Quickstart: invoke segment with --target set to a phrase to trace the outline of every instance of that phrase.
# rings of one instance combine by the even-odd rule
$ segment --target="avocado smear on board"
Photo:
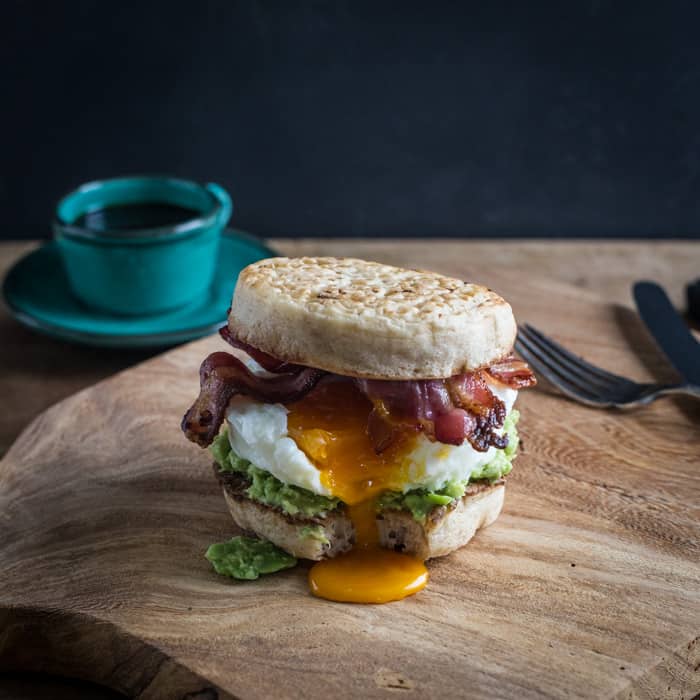
[[[295,566],[297,562],[296,558],[267,541],[243,536],[237,536],[226,542],[213,544],[206,551],[205,556],[217,573],[223,575],[242,580],[255,580],[262,574],[269,574]]]
[[[285,512],[291,515],[301,514],[309,517],[322,516],[338,507],[341,503],[339,499],[318,495],[300,487],[285,484],[271,474],[257,467],[239,456],[232,450],[225,427],[211,445],[210,450],[221,471],[242,472],[251,482],[246,494],[253,500],[268,505],[279,507]],[[438,490],[415,489],[405,493],[389,491],[381,495],[377,503],[378,509],[405,510],[411,512],[415,520],[423,522],[433,508],[448,505],[463,496],[470,481],[487,479],[494,481],[507,475],[512,469],[512,460],[516,456],[519,440],[516,426],[519,418],[519,412],[514,408],[505,419],[503,431],[509,437],[506,449],[497,450],[492,460],[487,464],[472,471],[467,480],[447,482]]]

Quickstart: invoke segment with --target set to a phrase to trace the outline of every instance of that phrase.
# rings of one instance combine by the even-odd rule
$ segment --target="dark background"
[[[608,236],[695,237],[700,231],[700,13],[697,3],[689,2],[291,2],[129,2],[5,0],[0,11],[2,82],[0,186],[4,238],[48,236],[52,207],[59,196],[82,181],[121,174],[160,172],[223,183],[237,204],[233,224],[263,235]]]

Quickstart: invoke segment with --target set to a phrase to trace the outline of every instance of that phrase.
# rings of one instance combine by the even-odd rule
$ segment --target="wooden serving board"
[[[92,680],[139,698],[383,698],[400,697],[540,698],[690,698],[700,690],[700,404],[669,399],[637,412],[595,411],[567,401],[543,386],[520,395],[524,448],[509,479],[503,515],[460,552],[430,563],[430,587],[413,598],[379,607],[336,604],[313,598],[306,588],[306,565],[255,582],[238,583],[216,576],[202,555],[209,543],[231,537],[235,531],[211,471],[207,454],[184,440],[179,430],[180,417],[197,392],[197,367],[207,352],[224,347],[213,337],[171,351],[79,393],[47,410],[24,431],[0,465],[0,669],[42,670]],[[518,319],[532,322],[593,361],[639,379],[664,378],[660,357],[630,309],[606,304],[588,292],[551,281],[484,273],[474,261],[451,260],[433,267],[488,283],[513,302]]]

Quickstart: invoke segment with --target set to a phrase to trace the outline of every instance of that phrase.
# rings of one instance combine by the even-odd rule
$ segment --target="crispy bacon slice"
[[[475,433],[477,422],[474,416],[464,409],[460,408],[454,408],[437,418],[434,424],[434,432],[436,440],[443,443],[455,445],[461,445],[464,441],[465,437],[470,440],[470,444],[473,444],[472,437]]]
[[[182,428],[188,438],[202,446],[210,444],[218,432],[230,399],[237,394],[247,394],[260,401],[275,403],[289,403],[301,399],[323,378],[327,380],[342,379],[354,382],[374,405],[368,419],[367,431],[377,452],[381,453],[391,445],[401,431],[409,430],[422,431],[431,439],[451,445],[461,445],[466,438],[475,450],[483,452],[492,447],[503,448],[507,446],[507,437],[497,434],[505,419],[505,405],[489,388],[486,378],[514,389],[532,387],[537,381],[526,363],[512,356],[487,368],[443,379],[419,380],[375,380],[341,377],[321,370],[290,363],[271,356],[234,337],[226,326],[219,333],[229,344],[244,351],[273,376],[264,377],[252,373],[241,360],[226,352],[213,353],[202,364],[200,370],[200,395],[182,419]]]
[[[483,370],[495,381],[513,389],[519,389],[528,388],[536,385],[537,381],[535,376],[529,367],[526,362],[511,356]]]
[[[424,430],[434,436],[433,424],[438,415],[447,413],[451,407],[449,396],[441,380],[402,381],[394,380],[371,380],[358,378],[354,380],[357,387],[374,405],[368,419],[368,433],[377,453],[381,453],[392,444],[400,431],[408,429]]]
[[[483,372],[479,371],[451,377],[445,381],[454,405],[468,412],[474,420],[473,430],[466,436],[472,446],[479,451],[486,451],[491,445],[501,449],[507,446],[507,437],[500,435],[494,431],[503,425],[506,415],[506,408],[504,402],[495,395],[488,387]]]
[[[401,381],[355,379],[358,388],[372,401],[374,407],[368,421],[368,431],[377,452],[381,452],[389,446],[400,429],[405,427],[423,430],[429,436],[443,443],[457,445],[462,444],[466,438],[477,451],[486,451],[491,445],[501,448],[507,446],[507,438],[498,434],[495,429],[502,427],[505,416],[505,404],[490,391],[481,372],[472,372],[444,379]]]
[[[224,419],[224,413],[229,402],[235,394],[247,394],[260,401],[271,403],[287,403],[300,399],[312,389],[324,373],[324,371],[306,367],[299,367],[298,371],[269,377],[263,377],[253,374],[242,361],[227,352],[216,352],[206,358],[200,368],[200,395],[182,419],[181,427],[187,438],[203,447],[209,446],[217,434]]]

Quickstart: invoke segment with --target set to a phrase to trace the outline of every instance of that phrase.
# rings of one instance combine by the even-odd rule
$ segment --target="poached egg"
[[[391,490],[405,492],[419,488],[438,490],[448,481],[460,481],[490,462],[497,449],[491,446],[486,452],[478,452],[467,441],[457,446],[434,442],[421,433],[402,441],[403,450],[389,449],[390,454],[376,455],[364,433],[370,405],[349,383],[335,385],[332,395],[328,392],[322,405],[309,406],[304,400],[288,407],[281,404],[262,403],[244,395],[236,395],[229,405],[226,418],[231,446],[238,455],[282,481],[323,496],[336,496],[350,504],[365,500],[369,490]],[[513,407],[518,391],[490,383],[490,390],[505,403],[508,413]]]

